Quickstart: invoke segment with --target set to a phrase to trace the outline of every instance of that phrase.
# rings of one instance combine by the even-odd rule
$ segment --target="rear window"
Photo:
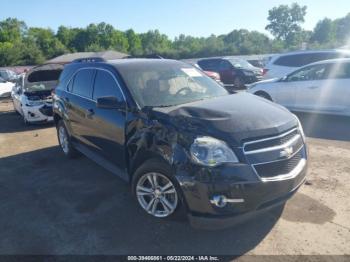
[[[287,55],[279,57],[273,64],[275,65],[293,67],[299,67],[312,63],[324,60],[340,58],[345,57],[349,57],[349,55],[341,53],[334,52],[326,53],[328,52],[323,52],[321,53],[309,53],[301,54]]]
[[[61,69],[56,69],[58,70],[45,70],[35,71],[31,73],[28,77],[28,82],[32,82],[30,83],[37,82],[41,82],[56,81],[58,80],[62,71]]]

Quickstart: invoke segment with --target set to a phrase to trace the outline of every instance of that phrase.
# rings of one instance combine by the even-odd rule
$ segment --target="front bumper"
[[[52,105],[49,105],[45,104],[43,105],[38,106],[34,106],[28,107],[30,106],[26,106],[23,108],[24,118],[25,116],[27,122],[32,123],[39,123],[52,122],[53,120],[53,114]]]
[[[250,165],[246,164],[222,166],[211,169],[209,168],[202,168],[196,171],[195,177],[183,176],[177,176],[178,180],[182,189],[188,211],[190,223],[195,227],[210,229],[218,229],[231,226],[260,213],[282,204],[292,196],[305,181],[307,169],[307,163],[305,160],[303,165],[297,169],[293,170],[294,175],[271,181],[262,181]],[[212,199],[217,195],[222,195],[233,202],[227,203],[224,207],[219,207],[213,203]],[[306,148],[304,148],[305,156],[306,161]]]

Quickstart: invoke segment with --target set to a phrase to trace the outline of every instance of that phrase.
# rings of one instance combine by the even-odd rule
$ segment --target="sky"
[[[72,27],[84,27],[91,23],[105,22],[111,24],[116,28],[123,31],[131,28],[140,33],[156,29],[166,34],[172,39],[180,34],[196,36],[204,36],[226,34],[235,29],[242,29],[255,30],[266,33],[265,28],[267,24],[268,10],[281,4],[289,4],[294,1],[278,0],[251,0],[247,1],[227,0],[102,0],[90,0],[1,0],[0,9],[0,21],[10,17],[22,20],[29,26],[49,28],[56,30],[61,25]],[[308,30],[312,30],[318,21],[326,17],[333,19],[345,16],[350,10],[350,0],[336,0],[332,1],[324,0],[296,0],[297,3],[308,7],[303,27]]]

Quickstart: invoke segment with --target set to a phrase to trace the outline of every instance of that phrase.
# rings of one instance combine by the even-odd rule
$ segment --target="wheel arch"
[[[261,97],[262,97],[271,101],[273,101],[271,95],[266,92],[267,91],[261,90],[257,90],[259,91],[254,92],[254,95]]]

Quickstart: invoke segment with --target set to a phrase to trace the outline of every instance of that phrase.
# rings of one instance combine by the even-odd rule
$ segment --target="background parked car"
[[[12,89],[14,85],[14,83],[10,82],[9,82],[5,80],[1,77],[0,78],[0,98],[9,97],[11,94]]]
[[[218,73],[212,71],[208,71],[202,70],[202,68],[197,64],[195,64],[189,63],[205,73],[208,76],[219,83],[222,84],[220,76]]]
[[[320,61],[325,60],[341,58],[350,58],[350,50],[319,50],[317,51],[304,51],[292,52],[273,56],[267,63],[264,70],[264,79],[276,78],[280,78],[292,72],[296,69],[309,64]]]
[[[258,68],[264,68],[265,66],[265,64],[263,60],[257,59],[250,59],[252,60],[247,60],[247,62],[254,66]]]
[[[15,82],[18,77],[16,73],[14,71],[6,69],[0,69],[0,77],[4,80],[10,82]]]
[[[261,80],[263,71],[261,68],[254,67],[246,61],[242,59],[236,58],[210,58],[197,61],[198,64],[203,70],[217,72],[220,76],[221,80],[226,87],[231,88],[244,88],[246,84],[254,83],[255,82]]]
[[[301,68],[280,79],[273,79],[259,82],[250,86],[248,90],[249,92],[263,97],[278,103],[294,111],[312,112],[350,116],[350,59],[333,59],[314,63]]]
[[[53,121],[52,112],[52,101],[51,92],[57,85],[59,77],[63,69],[63,65],[59,64],[47,64],[32,68],[27,73],[22,75],[22,77],[15,87],[14,87],[11,95],[13,100],[13,104],[16,111],[22,115],[25,123],[42,122]]]

